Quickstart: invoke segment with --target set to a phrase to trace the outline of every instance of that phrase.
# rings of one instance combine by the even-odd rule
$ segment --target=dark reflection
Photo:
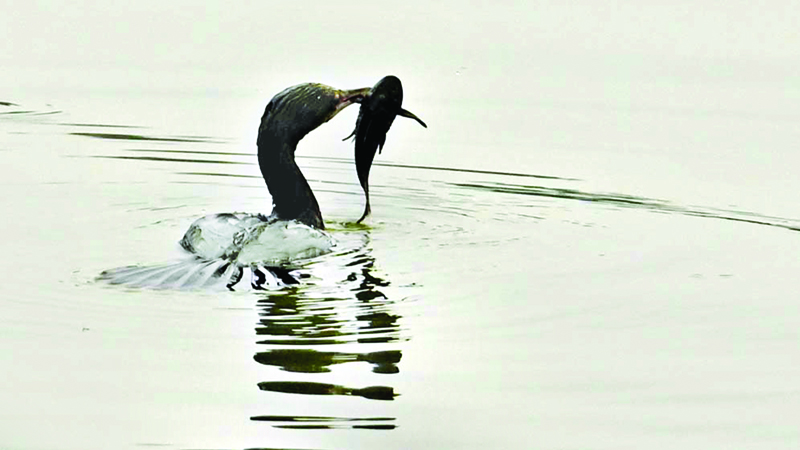
[[[10,115],[17,114],[28,114],[35,113],[35,111],[31,110],[18,110],[14,111],[8,111],[0,112],[0,114]]]
[[[341,429],[345,428],[360,429],[383,430],[392,430],[396,428],[396,425],[392,424],[356,424],[348,426],[344,425],[301,425],[274,425],[275,428],[292,429]]]
[[[156,153],[181,154],[189,154],[212,155],[239,156],[252,157],[253,153],[231,152],[209,151],[185,150],[175,150],[153,149],[128,149],[125,151],[133,152]],[[262,179],[262,176],[251,176],[254,178]]]
[[[681,214],[690,216],[710,218],[777,227],[800,232],[800,224],[797,220],[766,216],[750,212],[720,209],[715,208],[687,207],[674,204],[664,200],[652,199],[630,195],[609,193],[593,193],[572,189],[504,183],[487,183],[448,183],[457,187],[487,191],[499,193],[525,195],[592,202],[604,205],[629,208],[640,208],[660,212]]]
[[[69,123],[65,122],[58,124],[63,126],[78,127],[104,128],[115,128],[128,129],[145,128],[141,126],[127,125],[105,124],[93,123]]]
[[[376,373],[391,374],[399,372],[397,365],[402,356],[401,351],[382,351],[367,353],[327,352],[305,349],[277,349],[258,353],[253,357],[256,361],[264,365],[277,366],[288,372],[315,373],[321,373],[330,372],[329,366],[351,362],[366,362],[373,365],[372,371]]]
[[[259,180],[264,179],[260,176],[241,174],[224,173],[202,172],[175,172],[175,174],[180,175],[188,175],[206,177],[221,177],[240,178],[244,178],[257,179]]]
[[[163,162],[186,163],[197,163],[220,164],[229,164],[248,165],[252,163],[249,163],[236,161],[218,160],[191,159],[185,158],[170,158],[150,156],[91,156],[95,158],[131,160]]]
[[[359,255],[345,266],[349,272],[340,283],[337,295],[326,295],[325,289],[320,292],[312,286],[303,285],[270,294],[257,302],[261,312],[260,326],[256,328],[257,335],[269,337],[258,341],[259,344],[280,345],[323,345],[353,343],[390,343],[402,341],[399,324],[400,316],[392,312],[393,301],[377,288],[389,286],[390,282],[372,273],[374,262],[371,256]]]
[[[279,448],[269,447],[256,447],[252,448],[248,448],[243,450],[313,450],[311,449],[295,449],[283,447]]]
[[[259,344],[268,347],[254,355],[254,361],[287,372],[306,374],[304,380],[263,381],[257,384],[259,389],[268,393],[313,396],[348,396],[377,401],[392,401],[400,395],[393,387],[382,381],[384,375],[398,374],[403,352],[396,349],[374,348],[375,343],[382,346],[406,341],[401,326],[402,317],[395,309],[395,301],[387,293],[391,282],[375,270],[375,262],[363,240],[368,229],[354,226],[337,235],[360,236],[356,247],[339,253],[308,269],[312,273],[324,271],[324,263],[335,262],[334,275],[329,273],[305,280],[302,284],[286,288],[278,292],[267,292],[258,302],[260,319],[256,330]],[[276,428],[305,430],[316,429],[351,429],[391,430],[397,427],[393,417],[337,417],[308,414],[302,416],[274,414],[271,410],[268,414],[251,417],[253,421],[265,422]],[[328,375],[346,363],[355,378],[342,384],[325,382]],[[278,408],[282,402],[271,400],[269,406]],[[333,346],[348,345],[346,351]],[[293,402],[286,395],[284,402]],[[308,375],[319,379],[307,380]],[[359,345],[354,352],[353,344]]]
[[[344,386],[332,384],[311,382],[274,381],[276,382],[262,382],[258,383],[259,390],[285,393],[311,395],[351,395],[376,400],[392,400],[399,394],[395,394],[393,387],[383,386],[372,386],[361,388],[349,388]]]
[[[0,115],[29,115],[33,116],[48,115],[59,114],[63,112],[59,110],[53,111],[49,111],[41,112],[33,110],[16,110],[14,111],[8,111],[0,112]]]
[[[71,132],[70,135],[104,139],[119,140],[147,141],[168,142],[195,143],[213,143],[220,142],[219,139],[215,139],[201,136],[188,136],[166,137],[161,137],[147,136],[136,134],[110,133],[86,132]]]
[[[182,164],[187,163],[222,164],[241,165],[253,165],[253,162],[248,162],[223,159],[228,156],[252,156],[248,153],[181,150],[145,149],[128,149],[125,151],[137,153],[151,153],[164,155],[166,156],[124,155],[93,155],[92,158],[161,162],[169,162]],[[118,134],[96,133],[71,133],[71,134],[97,137],[102,136],[109,139],[139,139],[161,141],[190,142],[212,142],[209,140],[174,138],[150,138],[136,135]],[[225,174],[220,174],[200,172],[178,172],[178,173],[204,176],[224,176],[256,178],[261,179],[262,177],[251,176],[247,175]],[[222,159],[201,159],[185,157],[176,157],[175,155],[198,155],[224,157]]]
[[[396,428],[396,425],[391,423],[371,423],[374,422],[392,422],[396,419],[389,417],[369,417],[359,418],[316,416],[255,416],[250,419],[254,421],[274,422],[276,428],[299,429],[340,429],[344,428],[388,430]]]
[[[341,313],[353,307],[345,299],[329,297],[320,299],[316,308],[306,309],[309,305],[297,303],[297,298],[290,295],[270,295],[271,303],[259,302],[259,306],[263,308],[261,325],[255,329],[258,336],[271,336],[267,339],[259,340],[257,344],[286,345],[323,345],[353,343],[391,343],[403,340],[399,334],[399,316],[383,311],[372,311],[349,318],[342,317]],[[358,298],[356,293],[357,300],[366,302],[386,297],[363,294],[367,299]],[[381,308],[381,306],[367,304],[354,307]],[[337,309],[341,306],[344,311]]]

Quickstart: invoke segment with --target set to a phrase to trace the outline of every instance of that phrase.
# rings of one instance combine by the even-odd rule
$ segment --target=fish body
[[[381,151],[385,144],[387,134],[397,115],[414,119],[427,129],[426,124],[413,114],[402,108],[403,94],[402,84],[397,77],[389,75],[380,80],[361,101],[361,105],[355,129],[346,139],[354,136],[355,146],[355,158],[357,174],[366,198],[365,210],[358,222],[364,220],[371,211],[369,199],[369,173],[376,153]]]

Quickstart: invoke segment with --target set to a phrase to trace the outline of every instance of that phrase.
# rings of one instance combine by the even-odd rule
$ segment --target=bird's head
[[[275,95],[267,105],[259,127],[258,144],[261,145],[263,140],[270,138],[296,143],[311,131],[328,121],[350,104],[361,102],[371,89],[367,88],[348,90],[341,90],[325,85],[317,83],[305,83],[288,88]]]

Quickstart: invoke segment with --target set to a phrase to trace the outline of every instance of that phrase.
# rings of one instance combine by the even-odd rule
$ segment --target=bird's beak
[[[335,96],[338,101],[335,107],[335,110],[329,119],[333,117],[348,106],[354,103],[360,103],[367,95],[370,91],[372,89],[368,87],[366,88],[362,88],[350,90],[336,90]]]

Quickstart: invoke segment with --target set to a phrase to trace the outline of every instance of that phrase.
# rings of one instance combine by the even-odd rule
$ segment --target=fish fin
[[[422,120],[412,113],[402,108],[401,108],[398,114],[400,116],[416,120],[419,124],[426,128],[427,128],[427,125]]]
[[[385,144],[386,136],[385,134],[379,143],[379,152],[378,152],[380,155]]]

